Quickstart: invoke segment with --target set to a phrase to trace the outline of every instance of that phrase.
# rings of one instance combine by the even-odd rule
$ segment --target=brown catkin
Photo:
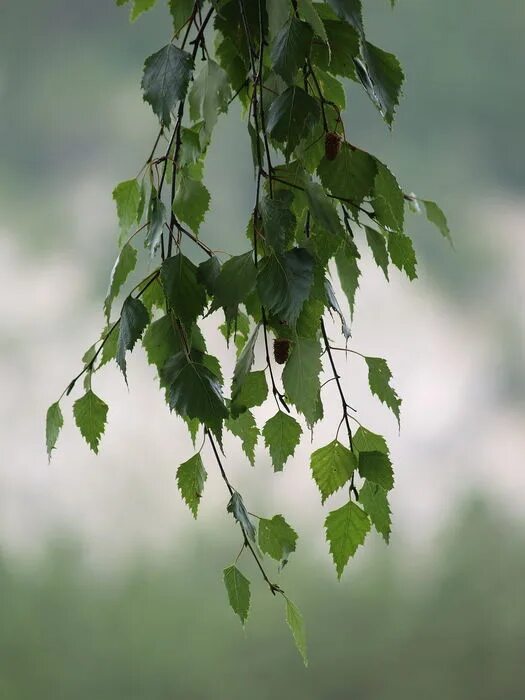
[[[291,341],[287,339],[274,339],[274,357],[276,362],[281,365],[286,363],[290,351]]]
[[[336,159],[341,149],[342,141],[340,135],[334,132],[327,132],[325,138],[325,155],[327,160],[332,161]]]

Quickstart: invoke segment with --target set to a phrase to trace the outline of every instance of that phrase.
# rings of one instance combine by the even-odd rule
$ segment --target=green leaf
[[[363,45],[363,54],[368,80],[362,80],[364,86],[372,100],[389,126],[392,124],[401,94],[401,90],[404,80],[404,74],[396,56],[381,49],[366,41]]]
[[[262,432],[266,446],[269,450],[274,470],[278,472],[282,471],[286,462],[294,453],[296,448],[300,441],[302,430],[301,426],[294,418],[279,410],[273,417],[268,420]]]
[[[232,403],[232,415],[237,415],[247,409],[262,405],[268,396],[268,387],[265,374],[263,370],[248,373],[245,377],[241,386]]]
[[[122,249],[116,261],[112,270],[108,292],[104,304],[104,312],[107,320],[109,321],[113,301],[118,295],[122,287],[131,273],[135,269],[137,261],[137,251],[127,242]]]
[[[350,329],[346,321],[346,319],[340,306],[332,286],[329,280],[325,278],[325,284],[327,303],[328,308],[336,312],[340,319],[342,333],[347,341],[351,336]]]
[[[305,189],[308,205],[313,218],[321,228],[336,236],[343,236],[344,232],[336,208],[331,199],[327,196],[323,187],[318,182],[309,182]]]
[[[262,200],[259,206],[264,232],[265,241],[277,253],[282,253],[289,242],[293,237],[297,221],[295,216],[291,209],[293,198],[292,193],[288,190],[284,190],[277,193],[273,198],[267,197]]]
[[[287,160],[300,141],[308,136],[319,121],[321,112],[318,101],[297,86],[293,86],[277,97],[272,103],[268,111],[267,128],[270,135],[277,143],[281,144]]]
[[[118,346],[116,360],[127,382],[126,367],[126,351],[131,351],[142,335],[149,322],[149,315],[147,310],[139,299],[129,296],[124,302],[121,313]]]
[[[313,477],[320,491],[323,504],[327,498],[338,490],[348,482],[357,466],[357,461],[355,455],[347,448],[341,444],[337,439],[312,453],[310,464]]]
[[[146,238],[146,245],[150,250],[152,257],[155,253],[160,245],[164,225],[166,218],[166,210],[164,204],[158,196],[156,191],[152,190],[148,210],[148,221],[149,223]]]
[[[406,274],[411,281],[418,277],[416,272],[417,261],[416,256],[411,239],[404,233],[388,232],[388,251],[393,264]]]
[[[292,16],[287,21],[276,36],[271,53],[271,59],[274,71],[284,79],[286,83],[293,84],[296,75],[299,69],[303,67],[306,60],[309,56],[313,37],[313,31],[309,24]]]
[[[157,367],[159,374],[169,358],[182,350],[181,341],[179,332],[175,330],[175,322],[169,313],[149,325],[143,337],[142,343],[147,355],[148,363]]]
[[[283,561],[286,563],[290,554],[296,550],[297,534],[286,521],[282,515],[277,515],[270,519],[261,518],[259,521],[258,536],[258,541],[261,551],[279,562]]]
[[[243,386],[245,380],[254,362],[255,356],[255,347],[260,327],[259,323],[255,328],[248,341],[244,347],[237,361],[234,371],[232,383],[232,400],[235,401],[239,394]]]
[[[169,127],[171,123],[171,113],[178,101],[185,98],[194,65],[191,55],[172,44],[168,44],[157,52],[146,59],[143,72],[142,85],[144,100],[150,104],[154,112],[159,118],[163,126]]]
[[[200,283],[204,285],[209,295],[213,296],[216,281],[221,270],[221,266],[218,259],[214,254],[198,266],[197,278]]]
[[[387,491],[391,490],[394,485],[394,476],[391,462],[388,456],[382,452],[374,451],[370,452],[359,452],[359,464],[358,468],[361,476],[369,481],[379,485]]]
[[[168,394],[170,407],[180,415],[198,419],[210,428],[215,429],[229,415],[223,400],[221,387],[218,378],[203,362],[203,354],[193,350],[189,356],[184,352],[180,352],[169,359],[162,372],[163,381],[169,388]]]
[[[391,532],[391,513],[388,501],[387,492],[380,486],[366,480],[359,493],[359,499],[360,503],[368,515],[378,533],[381,534],[388,544]]]
[[[247,620],[250,604],[250,582],[239,570],[236,566],[232,565],[224,570],[223,575],[230,605],[234,611],[239,617],[243,626]]]
[[[194,0],[169,0],[169,7],[173,22],[173,27],[175,35],[178,35],[182,28],[186,26],[192,15],[194,7]]]
[[[226,428],[237,437],[241,439],[243,450],[252,466],[254,466],[255,460],[255,449],[259,436],[259,432],[253,415],[248,409],[235,418],[229,418],[225,423]]]
[[[225,262],[215,282],[214,289],[214,293],[215,297],[212,306],[212,311],[222,307],[233,307],[244,302],[255,287],[256,275],[256,270],[253,257],[253,252],[250,251],[242,255],[235,256]],[[232,280],[236,281],[232,285]]]
[[[107,420],[108,407],[90,388],[84,395],[73,404],[73,411],[76,424],[87,443],[94,453],[98,453],[100,438],[104,432]]]
[[[375,215],[378,222],[381,226],[389,231],[393,231],[402,233],[404,224],[404,197],[402,192],[396,179],[387,167],[377,161],[378,169],[374,184],[374,197],[372,203]]]
[[[331,6],[338,16],[345,20],[350,24],[361,34],[363,31],[363,26],[361,0],[328,0],[328,4]]]
[[[286,604],[286,621],[291,631],[297,648],[303,659],[305,666],[308,666],[306,636],[304,622],[302,615],[298,608],[287,598],[285,596]]]
[[[285,390],[290,401],[305,417],[309,425],[313,425],[320,417],[319,397],[320,389],[319,375],[322,368],[320,357],[321,349],[319,341],[314,339],[297,337],[294,341],[292,350],[283,372],[282,377]]]
[[[344,142],[341,149],[335,160],[328,160],[325,156],[318,167],[317,171],[324,187],[336,197],[351,201],[355,206],[359,206],[362,202],[372,191],[377,171],[376,160],[366,152],[351,146]]]
[[[392,375],[386,361],[382,358],[366,357],[365,359],[368,366],[368,375],[370,388],[373,394],[379,398],[381,402],[385,403],[395,415],[400,425],[400,412],[401,400],[394,389],[390,386],[390,382]]]
[[[119,335],[116,329],[110,333],[111,327],[113,327],[111,323],[103,332],[103,338],[107,338],[104,343],[97,370],[116,358],[118,346],[118,337]]]
[[[330,551],[336,568],[339,580],[349,560],[356,552],[358,547],[363,544],[370,527],[370,521],[366,513],[357,505],[351,501],[340,508],[328,514],[325,523],[327,540],[330,545]]]
[[[187,461],[180,465],[177,471],[177,483],[182,497],[190,509],[195,519],[197,517],[198,509],[207,477],[207,473],[205,469],[199,452]]]
[[[227,111],[229,100],[231,96],[231,90],[227,74],[214,60],[208,58],[195,79],[189,94],[190,116],[194,122],[202,118],[204,125],[203,133],[208,141],[217,122],[219,113]]]
[[[209,208],[210,200],[210,195],[205,185],[201,182],[184,175],[178,178],[178,184],[175,199],[173,205],[173,210],[178,219],[187,224],[193,231],[197,233],[202,223]]]
[[[320,37],[328,45],[328,38],[325,27],[312,0],[298,0],[299,15],[310,25],[316,35]]]
[[[390,453],[385,439],[380,435],[376,434],[361,426],[360,426],[353,437],[353,448],[359,452],[381,452],[387,455]]]
[[[336,265],[342,288],[348,300],[352,318],[355,308],[355,298],[359,283],[360,271],[358,266],[355,248],[344,243],[339,249],[335,256]]]
[[[282,321],[291,325],[295,325],[303,306],[309,295],[313,283],[314,259],[304,248],[294,248],[280,256],[267,256],[262,260],[257,277],[257,287],[262,303],[268,310]]]
[[[130,21],[133,22],[137,20],[140,15],[149,10],[153,8],[157,1],[158,0],[134,0],[130,15]]]
[[[46,416],[46,444],[48,459],[50,462],[51,458],[51,454],[56,445],[59,434],[63,426],[63,416],[58,402],[54,402],[48,409]]]
[[[451,245],[453,245],[453,243],[446,217],[442,210],[435,202],[428,200],[421,200],[425,208],[425,210],[428,221],[435,225],[441,233],[444,238],[448,240]]]
[[[126,235],[133,224],[137,223],[139,209],[141,198],[141,188],[136,178],[119,183],[113,191],[113,198],[116,204],[119,222],[122,235]]]
[[[250,518],[241,496],[237,491],[234,491],[227,507],[227,511],[232,514],[234,518],[239,524],[244,533],[251,541],[255,543],[256,530]]]
[[[388,263],[389,261],[385,237],[382,233],[365,225],[366,238],[373,255],[376,264],[382,269],[387,280],[389,279],[388,270]]]
[[[161,270],[161,277],[166,295],[172,308],[185,327],[189,327],[203,312],[207,303],[206,291],[203,285],[198,281],[197,268],[190,259],[181,253],[169,258],[163,263]]]
[[[359,34],[353,27],[343,22],[327,20],[325,24],[330,49],[330,53],[328,57],[329,61],[327,68],[330,74],[336,75],[354,80],[357,79],[355,64],[355,59],[359,55],[360,45]]]

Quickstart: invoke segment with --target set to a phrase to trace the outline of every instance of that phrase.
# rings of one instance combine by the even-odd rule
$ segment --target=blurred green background
[[[522,699],[525,608],[520,578],[524,574],[525,330],[523,118],[525,99],[523,86],[525,11],[523,1],[399,0],[393,13],[384,0],[366,0],[369,39],[399,55],[408,79],[394,132],[390,135],[357,85],[348,85],[347,134],[390,164],[406,190],[436,199],[448,213],[457,248],[453,254],[420,218],[412,218],[411,230],[421,262],[421,280],[411,285],[396,275],[388,287],[365,255],[366,278],[359,296],[353,338],[356,347],[389,358],[404,405],[403,434],[367,394],[362,368],[350,364],[345,379],[366,424],[389,437],[397,469],[393,544],[387,549],[378,541],[355,559],[339,585],[321,536],[323,513],[308,474],[306,444],[283,474],[273,477],[262,449],[254,472],[238,457],[239,447],[230,440],[228,469],[256,512],[285,513],[304,538],[282,577],[285,588],[302,609],[307,622],[311,667],[305,671],[289,637],[280,603],[272,599],[253,573],[253,610],[245,634],[227,606],[220,573],[238,552],[238,534],[225,511],[226,496],[218,479],[210,473],[199,522],[194,523],[178,497],[173,473],[192,451],[181,427],[166,411],[139,352],[130,364],[130,393],[115,372],[101,373],[96,386],[110,406],[109,426],[98,460],[88,453],[69,417],[53,463],[47,466],[42,436],[43,415],[67,382],[102,325],[101,305],[116,248],[117,230],[111,192],[116,183],[136,174],[147,154],[157,127],[138,90],[143,59],[170,38],[169,16],[163,6],[129,27],[126,10],[107,0],[4,1],[0,6],[0,272],[2,276],[0,369],[0,699],[68,698],[138,699],[274,697],[384,699],[413,698]],[[214,247],[242,251],[251,195],[249,143],[236,111],[220,122],[205,176],[215,201],[203,234]],[[329,414],[319,434],[330,434],[335,418]],[[216,339],[226,370],[232,365]]]

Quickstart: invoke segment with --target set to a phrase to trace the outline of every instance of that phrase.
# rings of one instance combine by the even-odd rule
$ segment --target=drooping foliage
[[[445,238],[451,239],[446,220],[437,204],[404,192],[389,167],[351,141],[343,120],[346,79],[360,84],[388,126],[392,125],[405,77],[395,56],[367,41],[361,0],[169,0],[174,32],[170,42],[146,58],[141,83],[143,96],[160,122],[160,130],[139,177],[122,181],[113,191],[119,225],[119,251],[104,304],[106,327],[84,356],[82,369],[46,414],[46,445],[50,457],[64,422],[59,402],[83,381],[84,387],[73,405],[74,420],[91,449],[98,452],[109,409],[91,386],[99,368],[115,360],[127,383],[127,354],[141,342],[149,363],[155,366],[169,409],[185,420],[192,442],[202,436],[202,448],[179,466],[176,477],[181,495],[195,518],[214,462],[227,488],[225,506],[239,527],[243,552],[252,556],[271,593],[283,597],[286,620],[306,664],[306,639],[302,615],[268,571],[265,555],[284,567],[298,544],[298,535],[282,514],[254,517],[226,471],[223,455],[223,431],[238,437],[248,461],[253,464],[260,435],[275,471],[282,471],[304,435],[322,421],[326,399],[341,402],[341,417],[330,443],[313,447],[309,466],[323,503],[345,488],[347,501],[327,514],[325,525],[327,542],[339,577],[373,526],[388,542],[392,526],[388,495],[395,481],[386,441],[357,421],[349,402],[337,352],[355,353],[366,364],[371,392],[400,419],[401,402],[385,359],[362,355],[350,346],[350,327],[360,275],[360,249],[366,245],[388,280],[391,263],[412,280],[418,275],[413,243],[404,230],[406,211],[424,212]],[[236,100],[242,106],[255,169],[254,203],[246,232],[239,232],[239,255],[213,250],[198,234],[211,202],[204,180],[205,158],[217,121]],[[251,583],[241,570],[240,554],[223,572],[229,603],[244,625],[249,614]],[[232,378],[223,376],[218,358],[209,353],[199,322],[214,313],[236,361]],[[155,6],[157,0],[117,0],[118,5],[131,5],[131,21]],[[151,271],[130,289],[127,280],[139,271],[145,247]],[[324,322],[329,315],[341,322],[341,342],[333,341]],[[260,427],[252,409],[272,404],[271,417]],[[340,287],[347,299],[350,317],[334,291]],[[125,291],[119,312],[112,308]]]

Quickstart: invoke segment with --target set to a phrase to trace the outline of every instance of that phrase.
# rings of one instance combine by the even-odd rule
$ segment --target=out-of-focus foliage
[[[87,571],[78,545],[57,547],[33,565],[3,557],[0,561],[0,697],[12,700],[55,700],[63,697],[78,700],[164,700],[174,698],[242,700],[248,691],[253,700],[282,697],[298,700],[329,700],[352,697],[356,700],[403,700],[423,697],[429,700],[518,700],[523,697],[522,666],[525,637],[525,605],[521,583],[525,575],[524,526],[489,513],[482,504],[473,504],[448,528],[430,561],[417,548],[399,560],[394,550],[379,549],[339,585],[321,575],[314,561],[303,558],[289,574],[302,581],[299,601],[308,619],[311,672],[304,669],[285,631],[275,620],[280,615],[269,593],[252,604],[256,622],[243,633],[223,602],[222,580],[218,570],[222,557],[221,546],[212,540],[199,542],[184,558],[176,551],[161,564],[140,559],[110,578]]]

